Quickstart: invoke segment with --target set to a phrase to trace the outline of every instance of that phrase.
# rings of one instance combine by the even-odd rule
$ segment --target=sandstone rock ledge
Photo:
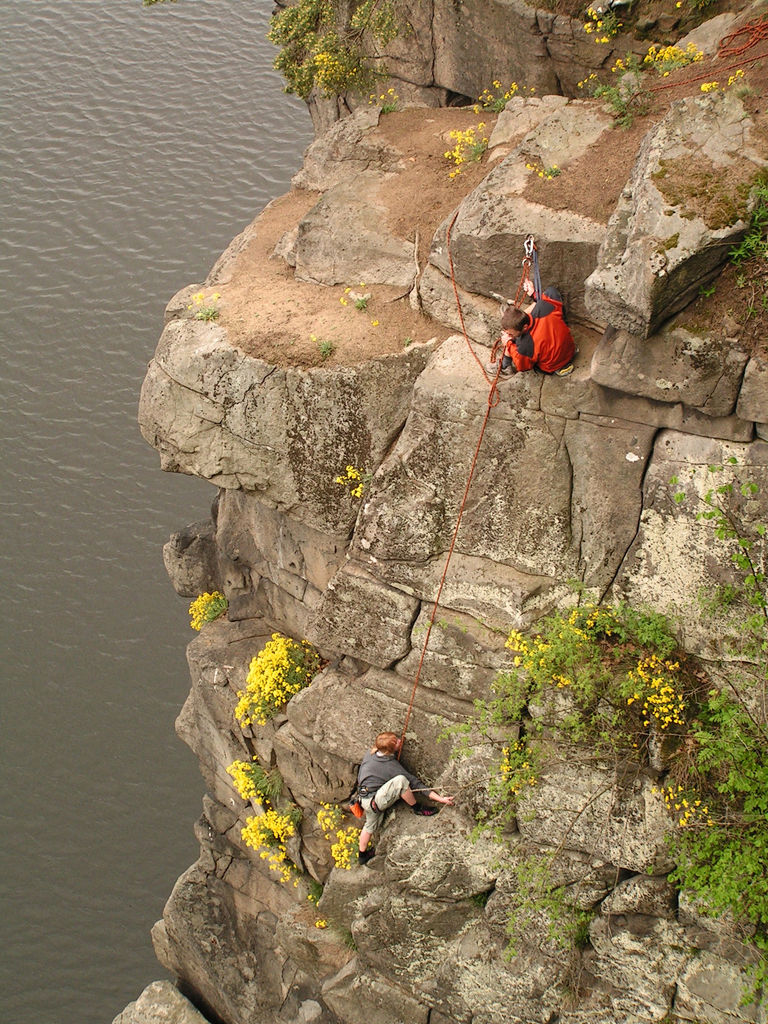
[[[696,332],[672,319],[721,266],[744,221],[713,230],[658,188],[659,151],[679,158],[705,134],[708,157],[719,167],[764,167],[743,108],[731,94],[680,103],[647,135],[608,229],[580,214],[559,214],[526,198],[526,158],[556,152],[565,170],[611,128],[593,105],[558,97],[514,102],[497,120],[490,172],[451,210],[437,210],[426,264],[412,269],[419,247],[381,207],[381,195],[412,169],[395,142],[382,146],[376,117],[366,110],[332,128],[308,153],[301,218],[281,236],[278,258],[293,269],[295,286],[335,287],[366,258],[366,281],[403,290],[430,316],[431,338],[379,357],[311,368],[267,362],[226,320],[239,272],[263,230],[258,220],[221,260],[208,283],[223,294],[220,324],[191,321],[177,300],[144,384],[139,421],[166,469],[201,475],[220,489],[213,520],[168,544],[165,563],[180,594],[204,579],[228,595],[229,618],[207,626],[188,649],[192,688],[176,727],[199,758],[208,791],[198,828],[201,857],[179,880],[153,933],[157,956],[212,1019],[238,1024],[267,1020],[387,1024],[568,1024],[695,1020],[721,1024],[766,1021],[765,1007],[740,1003],[751,952],[734,925],[701,917],[667,884],[666,815],[649,777],[624,787],[613,768],[576,749],[556,750],[511,833],[512,859],[502,865],[490,840],[469,841],[475,811],[483,805],[482,750],[459,764],[439,737],[448,724],[464,721],[504,664],[504,633],[574,599],[569,581],[576,579],[595,597],[624,596],[675,611],[688,649],[704,659],[721,659],[694,598],[699,588],[729,580],[706,526],[675,506],[667,481],[677,474],[692,497],[707,488],[707,467],[735,455],[768,495],[768,445],[756,438],[768,423],[764,360],[743,349],[732,322],[715,322]],[[494,292],[513,293],[522,238],[535,231],[544,265],[565,291],[581,350],[574,374],[562,380],[526,373],[503,383],[486,433],[407,736],[408,760],[426,780],[461,792],[457,807],[428,822],[397,811],[387,825],[372,869],[333,870],[313,815],[320,801],[343,801],[363,747],[379,728],[402,723],[427,619],[445,560],[488,397],[488,384],[458,327],[446,249],[447,225],[457,211],[451,251],[471,345],[483,362],[497,325]],[[317,910],[306,902],[306,885],[284,889],[239,834],[247,808],[234,792],[225,766],[252,754],[280,769],[289,797],[305,812],[294,863],[326,887]],[[568,834],[559,870],[576,906],[594,911],[585,948],[566,953],[549,937],[545,921],[530,929],[513,960],[505,957],[505,927],[516,884],[514,866],[532,852],[556,848]],[[275,628],[314,641],[328,665],[267,727],[240,732],[232,717],[249,662]],[[372,474],[360,502],[334,481],[348,463]],[[353,249],[374,222],[392,244]],[[318,913],[333,926],[315,929]],[[343,270],[328,258],[343,252]]]

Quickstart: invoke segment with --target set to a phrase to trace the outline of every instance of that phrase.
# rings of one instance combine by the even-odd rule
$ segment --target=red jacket
[[[536,304],[529,318],[530,324],[528,330],[519,337],[508,341],[505,347],[505,352],[513,361],[518,372],[528,370],[535,367],[545,373],[552,373],[570,363],[574,357],[575,345],[570,329],[563,319],[563,302],[545,295]]]

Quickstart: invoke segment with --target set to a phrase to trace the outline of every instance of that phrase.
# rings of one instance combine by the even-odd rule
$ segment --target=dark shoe
[[[413,808],[413,813],[422,816],[433,816],[439,813],[440,808],[417,804]]]
[[[555,372],[555,375],[562,377],[569,375],[573,372],[574,368],[573,362]]]
[[[371,849],[368,849],[364,851],[358,851],[358,862],[361,864],[365,864],[369,862],[374,855],[375,850]]]

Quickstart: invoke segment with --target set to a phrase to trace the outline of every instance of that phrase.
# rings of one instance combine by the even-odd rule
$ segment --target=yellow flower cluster
[[[502,748],[502,759],[499,765],[499,773],[508,791],[516,797],[525,786],[534,786],[537,781],[534,768],[527,756],[527,749],[524,743],[518,741],[510,746]]]
[[[315,927],[319,929],[324,929],[328,927],[328,921],[324,919],[319,919],[315,921]]]
[[[288,860],[285,842],[296,834],[295,823],[290,813],[280,813],[271,808],[260,815],[249,817],[241,831],[241,836],[246,845],[259,851],[260,858],[266,861],[270,869],[279,874],[281,882],[285,883],[293,879],[294,886],[298,885],[295,866]]]
[[[321,90],[327,93],[334,93],[338,84],[347,75],[347,71],[342,61],[334,54],[324,51],[320,51],[314,55],[313,61],[316,83]],[[357,71],[356,67],[351,74]]]
[[[390,87],[387,91],[377,97],[374,93],[369,96],[369,105],[381,104],[381,113],[390,113],[397,109],[399,98],[394,88]]]
[[[711,81],[713,82],[702,83],[700,86],[700,91],[703,93],[708,93],[713,91],[717,91],[719,87],[718,81]]]
[[[454,148],[444,152],[444,158],[454,163],[454,168],[448,175],[452,179],[461,174],[461,164],[479,161],[487,148],[489,140],[483,133],[486,127],[485,122],[481,122],[475,127],[471,127],[465,130],[454,130],[449,133],[449,138],[455,142]]]
[[[580,89],[587,85],[591,82],[596,80],[598,76],[593,72],[586,78],[582,80],[577,83],[577,87]],[[611,69],[612,73],[617,70],[617,65],[622,62],[618,61]]]
[[[661,77],[666,77],[673,71],[699,61],[703,60],[703,51],[699,50],[693,42],[687,44],[686,49],[673,45],[661,47],[652,44],[642,62],[654,68]]]
[[[331,839],[333,834],[343,821],[344,813],[340,806],[327,803],[321,803],[320,808],[316,815],[317,821],[326,839]]]
[[[351,868],[353,860],[353,854],[358,846],[360,830],[354,826],[341,827],[344,817],[344,813],[340,807],[326,803],[322,803],[316,817],[325,839],[331,842],[331,854],[336,867],[347,870]]]
[[[505,109],[507,102],[519,93],[526,92],[532,95],[536,92],[534,87],[528,88],[520,85],[516,82],[512,82],[508,87],[504,88],[499,80],[493,80],[492,89],[486,88],[481,92],[477,102],[473,107],[474,114],[478,114],[483,110],[498,113]]]
[[[682,828],[690,827],[697,824],[702,824],[710,827],[715,824],[707,805],[703,804],[702,800],[688,795],[681,786],[670,785],[659,790],[653,789],[654,793],[661,793],[668,811],[677,819],[678,826]]]
[[[360,470],[352,465],[345,466],[345,475],[336,477],[333,482],[348,488],[350,496],[357,499],[362,499],[366,485],[370,479],[370,474]],[[374,323],[378,324],[378,320]]]
[[[187,306],[188,310],[193,312],[194,319],[209,321],[217,319],[219,314],[216,304],[221,297],[218,292],[213,292],[206,298],[205,293],[201,291],[191,295],[191,304]]]
[[[310,683],[320,666],[319,656],[313,646],[305,641],[300,642],[275,633],[259,654],[252,659],[247,677],[245,690],[238,692],[238,703],[235,709],[235,716],[242,727],[255,723],[262,726],[293,696]]]
[[[251,762],[239,761],[235,761],[226,768],[227,773],[232,777],[235,789],[243,800],[248,800],[259,795],[254,779],[254,764],[258,765],[258,760],[254,757]]]
[[[679,671],[679,663],[661,659],[658,655],[654,654],[640,660],[635,669],[629,671],[628,679],[635,684],[635,690],[627,700],[628,705],[643,700],[641,712],[644,727],[649,726],[652,719],[663,731],[673,725],[685,725],[684,715],[686,706],[685,699],[675,686],[674,674]]]
[[[537,173],[538,177],[547,180],[551,180],[559,175],[561,172],[558,165],[554,164],[550,167],[545,167],[538,164],[526,163],[526,169],[535,171]]]
[[[205,623],[213,621],[222,615],[228,607],[228,601],[221,592],[215,591],[211,593],[204,593],[198,596],[189,606],[190,626],[195,630],[199,631]]]
[[[585,14],[586,20],[582,27],[587,34],[595,33],[594,38],[595,43],[604,44],[610,42],[611,38],[617,35],[622,25],[618,20],[614,12],[610,11],[600,12],[590,5]]]

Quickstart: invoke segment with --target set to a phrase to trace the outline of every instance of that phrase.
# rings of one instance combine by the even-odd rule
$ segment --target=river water
[[[2,303],[0,310],[2,405],[2,527],[0,531],[2,674],[0,733],[0,882],[1,890],[0,1019],[6,1024],[108,1023],[149,981],[163,977],[148,935],[176,878],[198,855],[192,832],[203,789],[195,759],[174,735],[173,722],[189,687],[183,647],[191,637],[185,603],[174,594],[162,568],[161,546],[173,530],[205,516],[215,491],[203,482],[164,474],[135,426],[137,401],[144,370],[160,333],[164,303],[180,286],[201,280],[221,250],[269,199],[285,190],[312,132],[304,105],[284,94],[265,38],[271,0],[187,0],[145,9],[138,0],[1,0],[0,21],[4,55],[0,72],[0,167]]]

